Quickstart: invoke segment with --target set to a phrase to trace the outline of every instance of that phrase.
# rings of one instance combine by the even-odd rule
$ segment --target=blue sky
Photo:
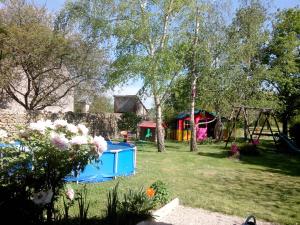
[[[132,95],[137,93],[137,92],[142,86],[142,82],[143,81],[140,80],[136,81],[129,81],[128,83],[116,88],[112,91],[107,91],[107,95],[111,96],[112,95],[123,95],[128,94]],[[271,6],[271,12],[274,12],[278,9],[282,9],[289,8],[297,6],[300,6],[300,0],[273,0]],[[42,5],[46,5],[46,6],[50,11],[55,12],[62,8],[66,0],[36,0],[33,2],[35,2]],[[148,108],[152,107],[153,102],[152,99],[148,98],[147,99],[143,101],[146,107]],[[238,5],[238,0],[232,0],[232,5],[233,11]]]
[[[46,5],[49,10],[54,12],[58,10],[63,6],[66,1],[67,0],[34,0],[39,4],[46,4]],[[279,9],[294,7],[298,5],[299,7],[300,5],[300,0],[273,0],[273,5],[274,9],[280,8]],[[234,7],[238,5],[237,4],[238,0],[232,0],[233,5]]]

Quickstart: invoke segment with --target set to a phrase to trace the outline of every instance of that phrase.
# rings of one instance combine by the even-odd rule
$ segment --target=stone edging
[[[180,199],[176,198],[174,199],[159,209],[153,212],[153,214],[152,214],[154,218],[153,220],[157,222],[159,221],[159,219],[167,215],[168,214],[175,208],[179,205],[179,200]],[[142,221],[137,224],[138,225],[146,225],[151,224],[151,221]]]

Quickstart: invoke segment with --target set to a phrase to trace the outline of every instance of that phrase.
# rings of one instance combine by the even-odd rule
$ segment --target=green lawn
[[[244,217],[250,214],[254,214],[258,219],[276,222],[282,224],[298,224],[300,220],[300,157],[284,155],[274,151],[271,142],[264,141],[261,145],[262,155],[257,157],[243,157],[240,161],[227,158],[227,152],[223,149],[225,144],[200,145],[198,152],[192,153],[188,151],[188,143],[166,142],[167,153],[157,153],[154,145],[150,144],[138,145],[137,162],[137,168],[136,175],[131,177],[120,178],[120,185],[121,189],[146,187],[155,181],[159,179],[163,181],[168,185],[172,198],[178,197],[184,205],[195,207],[200,207],[206,209]],[[117,182],[115,181],[93,184],[88,184],[90,207],[90,216],[99,216],[103,215],[105,207],[107,190]],[[75,189],[82,185],[71,184]]]

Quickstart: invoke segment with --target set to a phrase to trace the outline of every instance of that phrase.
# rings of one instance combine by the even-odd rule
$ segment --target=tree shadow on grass
[[[254,157],[247,156],[242,156],[240,159],[241,162],[247,164],[257,165],[265,167],[265,169],[254,168],[257,170],[271,172],[274,173],[278,173],[286,175],[295,176],[300,176],[300,158],[296,156],[289,155],[276,152],[269,152],[265,151],[267,152],[262,152],[261,155]]]
[[[226,151],[220,151],[216,152],[198,152],[198,156],[199,155],[206,157],[220,158],[227,158],[228,156],[228,152]]]
[[[53,224],[58,225],[76,225],[83,224],[83,222],[80,222],[79,218],[70,218],[66,220],[64,219],[63,219],[59,221],[55,221]],[[85,225],[107,225],[105,219],[97,217],[91,217],[93,218],[89,218],[86,220],[84,222]]]
[[[300,155],[293,155],[285,153],[279,152],[276,148],[274,144],[273,140],[262,140],[259,146],[259,150],[260,154],[256,156],[248,156],[240,155],[240,162],[244,164],[255,165],[265,167],[263,168],[252,168],[250,169],[277,173],[293,176],[300,176]],[[207,151],[203,151],[199,150],[198,155],[206,157],[210,157],[220,159],[224,158],[228,158],[228,154],[229,148],[225,149],[223,145],[216,145],[211,147],[211,149]]]
[[[256,165],[265,167],[265,169],[261,169],[257,168],[257,170],[266,171],[274,173],[278,173],[286,175],[295,176],[300,176],[300,156],[296,155],[286,154],[278,151],[275,146],[273,142],[274,141],[265,140],[260,143],[259,147],[260,155],[256,156],[241,156],[240,159],[241,163]]]
[[[108,222],[105,218],[92,217],[94,218],[89,218],[83,223],[81,223],[79,219],[77,218],[70,218],[67,220],[56,221],[55,224],[58,225],[78,225],[83,224],[88,225],[108,225],[112,223]],[[141,222],[138,224],[143,225],[172,225],[172,224],[161,222],[152,221],[148,221],[146,220],[145,222]],[[122,224],[125,225],[127,224],[126,221],[123,221]]]
[[[220,158],[218,159],[224,158],[228,158],[229,154],[228,153],[228,149],[224,149],[224,145],[218,143],[216,144],[199,145],[198,148],[198,155],[200,155],[205,157]],[[201,150],[201,147],[206,148],[206,150],[204,151]],[[208,152],[207,149],[207,148],[209,148]]]
[[[165,144],[166,153],[167,152],[189,152],[187,151],[188,147],[188,144],[180,142],[174,141],[170,141],[168,140]],[[157,149],[157,144],[154,142],[136,142],[135,144],[137,148],[138,151],[145,152],[158,152]]]

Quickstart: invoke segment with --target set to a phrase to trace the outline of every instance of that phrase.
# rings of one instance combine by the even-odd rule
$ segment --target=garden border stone
[[[148,225],[152,224],[153,221],[158,222],[160,218],[164,217],[165,216],[171,212],[172,210],[178,206],[179,206],[179,198],[176,198],[174,199],[162,207],[152,213],[153,217],[154,217],[152,221],[147,220],[139,222],[137,225]]]

